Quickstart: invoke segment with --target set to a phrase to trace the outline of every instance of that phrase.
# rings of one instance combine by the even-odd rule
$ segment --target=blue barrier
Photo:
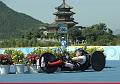
[[[120,46],[96,46],[98,47],[102,47],[104,50],[104,54],[106,55],[106,59],[109,60],[120,60]],[[37,47],[31,47],[27,48],[0,48],[0,54],[3,54],[6,49],[10,49],[21,50],[23,52],[24,52],[25,55],[30,53],[35,49],[37,49]],[[79,46],[70,46],[66,49],[69,51],[74,51],[75,49],[81,47]],[[47,49],[47,47],[44,47],[44,49]],[[51,48],[54,50],[55,50],[55,48]],[[89,46],[87,47],[91,47],[93,46]]]

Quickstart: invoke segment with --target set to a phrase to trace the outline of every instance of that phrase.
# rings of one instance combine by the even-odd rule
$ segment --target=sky
[[[106,24],[108,28],[110,28],[118,33],[120,29],[120,0],[66,0],[66,3],[74,8],[71,10],[77,14],[74,15],[75,21],[76,21],[80,24],[77,25],[86,26],[90,26],[94,24],[103,23],[105,23]],[[55,8],[56,7],[62,4],[62,0],[2,0],[5,4],[16,11],[24,13],[31,16],[36,19],[42,21],[46,23],[50,23],[54,22],[55,16],[52,14],[57,11]]]

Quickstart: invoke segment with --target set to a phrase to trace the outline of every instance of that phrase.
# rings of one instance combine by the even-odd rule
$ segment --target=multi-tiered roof
[[[68,29],[76,25],[77,23],[76,21],[75,23],[73,16],[75,13],[70,10],[74,8],[66,4],[65,0],[63,0],[63,3],[59,6],[54,9],[58,9],[56,10],[58,11],[53,14],[56,15],[55,22],[54,21],[51,25],[50,23],[49,29],[50,28],[56,27],[57,28],[59,24],[62,24],[60,23],[67,25],[67,27]]]

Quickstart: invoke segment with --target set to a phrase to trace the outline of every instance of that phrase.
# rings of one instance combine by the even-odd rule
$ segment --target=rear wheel
[[[103,53],[104,52],[98,51],[97,51],[93,53],[91,58],[91,62],[92,68],[96,71],[102,71],[104,69],[106,61],[105,62],[105,57]]]
[[[54,73],[57,69],[59,67],[54,66],[50,66],[52,67],[48,66],[48,62],[54,61],[56,58],[56,56],[51,53],[45,53],[41,55],[40,60],[40,66],[43,71],[47,73]]]

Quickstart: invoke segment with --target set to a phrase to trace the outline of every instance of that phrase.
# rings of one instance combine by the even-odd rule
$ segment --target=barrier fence
[[[120,60],[120,46],[86,46],[89,48],[94,47],[99,48],[103,48],[104,49],[104,53],[106,56],[106,60]],[[27,47],[28,48],[24,47],[26,48],[0,48],[0,54],[3,54],[6,49],[10,49],[21,50],[23,53],[24,51],[25,56],[26,55],[30,53],[34,50],[38,48],[40,48],[47,49],[48,47]],[[80,46],[71,46],[67,47],[67,50],[70,51],[74,51],[76,49],[82,47]],[[55,49],[57,47],[49,47],[49,48]]]

